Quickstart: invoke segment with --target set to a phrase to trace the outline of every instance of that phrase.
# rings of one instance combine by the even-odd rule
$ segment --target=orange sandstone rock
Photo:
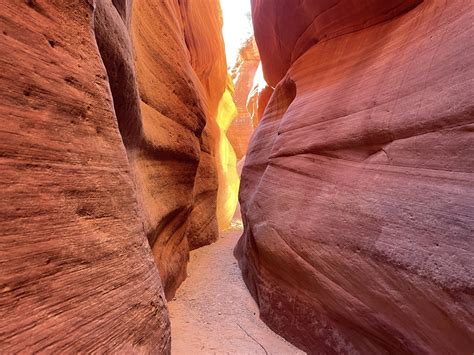
[[[0,117],[3,127],[0,133],[1,240],[0,257],[0,350],[7,352],[118,352],[170,353],[170,337],[165,295],[170,298],[185,276],[189,249],[213,242],[218,236],[217,210],[218,180],[223,174],[219,149],[226,140],[218,123],[218,114],[227,85],[226,65],[221,30],[222,22],[218,0],[202,2],[168,0],[162,1],[92,0],[83,1],[0,0],[1,23],[0,46],[2,54]],[[235,167],[235,157],[226,158],[226,165]]]
[[[238,111],[237,115],[233,120],[228,130],[227,135],[236,153],[237,159],[240,160],[246,153],[250,138],[254,128],[252,124],[251,116],[247,109],[247,99],[253,86],[255,75],[260,62],[258,51],[254,38],[252,37],[245,42],[240,50],[239,56],[235,65],[232,71],[232,78],[234,82],[235,89],[233,95],[236,106]]]
[[[267,84],[263,76],[263,73],[261,63],[260,63],[254,77],[253,85],[251,90],[248,95],[246,106],[247,110],[250,114],[253,128],[256,128],[263,117],[264,111],[273,93],[273,89]]]
[[[145,228],[157,263],[167,296],[171,297],[178,286],[185,278],[189,247],[194,248],[210,243],[218,237],[216,213],[217,185],[219,173],[217,169],[217,145],[220,139],[216,119],[219,103],[224,92],[227,78],[225,56],[221,30],[222,24],[218,1],[199,2],[177,1],[152,2],[143,0],[136,0],[133,6],[132,31],[144,129],[139,151],[131,159],[137,179],[141,204],[145,218]]]
[[[234,119],[237,115],[237,109],[233,97],[233,88],[232,79],[228,75],[226,90],[220,101],[218,110],[217,123],[219,130],[219,142],[217,154],[217,158],[219,182],[219,189],[217,199],[218,208],[217,209],[217,216],[219,229],[222,230],[229,228],[238,204],[239,176],[237,170],[237,161],[234,149],[227,136],[227,132]]]
[[[203,136],[204,146],[201,150],[201,159],[196,178],[194,204],[187,235],[188,242],[192,249],[208,244],[216,240],[218,236],[216,232],[218,228],[222,230],[228,227],[237,206],[239,181],[236,170],[236,159],[233,148],[227,138],[227,131],[229,125],[235,117],[235,104],[229,90],[232,90],[229,84],[222,30],[223,25],[219,0],[201,2],[197,1],[180,1],[184,20],[186,43],[191,55],[191,63],[204,89],[203,101],[206,107],[207,122]]]
[[[472,22],[473,8],[466,1],[293,1],[253,0],[253,18],[265,76],[275,90],[249,147],[242,175],[240,198],[245,230],[236,251],[246,282],[259,305],[262,318],[275,330],[310,353],[471,353],[474,348],[473,323],[473,208],[473,91],[474,65],[471,45],[474,34]]]

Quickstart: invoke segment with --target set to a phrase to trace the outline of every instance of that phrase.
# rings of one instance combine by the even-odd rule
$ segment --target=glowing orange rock
[[[171,297],[174,291],[185,277],[189,246],[196,247],[209,243],[218,237],[216,214],[217,182],[217,171],[214,163],[217,128],[213,127],[220,98],[225,90],[226,68],[218,1],[168,3],[137,0],[133,4],[132,30],[139,88],[144,126],[143,137],[138,144],[140,148],[130,159],[139,185],[139,197],[145,219],[145,226],[167,295]]]
[[[250,115],[247,109],[247,99],[253,85],[255,75],[260,62],[260,59],[254,38],[252,37],[245,42],[240,50],[238,59],[232,71],[232,78],[235,84],[235,89],[233,95],[237,109],[237,114],[229,128],[227,134],[230,141],[235,150],[238,161],[246,154],[247,149],[251,135],[254,129]]]
[[[218,166],[219,182],[218,205],[217,214],[219,229],[223,230],[229,227],[237,206],[238,200],[239,180],[239,176],[237,172],[237,161],[235,152],[233,146],[227,137],[227,131],[238,113],[233,97],[233,88],[232,79],[228,77],[228,84],[225,92],[220,101],[217,119],[217,123],[220,131],[217,161]]]
[[[273,92],[273,90],[266,82],[263,76],[263,73],[261,63],[260,63],[254,77],[253,84],[252,88],[248,95],[246,106],[248,113],[250,114],[253,128],[256,128],[263,117],[264,111],[268,103]]]

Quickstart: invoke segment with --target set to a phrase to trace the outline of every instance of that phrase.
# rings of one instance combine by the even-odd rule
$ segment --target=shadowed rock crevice
[[[112,2],[105,0],[98,0],[94,14],[94,33],[102,60],[106,69],[119,129],[125,146],[129,150],[135,148],[139,145],[143,130],[141,118],[140,101],[133,59],[133,50],[129,35],[129,20],[132,12],[126,0],[116,0]]]

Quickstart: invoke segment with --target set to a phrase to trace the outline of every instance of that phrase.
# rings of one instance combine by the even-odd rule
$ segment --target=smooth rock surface
[[[263,71],[261,62],[260,62],[254,77],[252,88],[248,94],[246,105],[247,111],[250,114],[252,125],[255,129],[263,118],[264,112],[273,93],[273,88],[268,85],[265,80],[263,76]]]
[[[219,1],[215,0],[202,2],[188,1],[179,1],[183,22],[186,45],[189,51],[191,65],[201,84],[200,95],[205,109],[206,123],[200,142],[201,154],[194,186],[194,198],[192,211],[190,216],[186,234],[190,250],[209,244],[217,240],[219,215],[224,208],[225,201],[221,202],[218,198],[222,193],[227,180],[221,169],[222,164],[219,152],[219,147],[226,144],[225,133],[221,135],[217,122],[219,105],[225,92],[227,80],[226,60],[223,40],[221,30],[223,26]]]
[[[254,129],[251,115],[247,109],[247,100],[250,92],[253,86],[255,76],[260,63],[260,59],[254,37],[251,37],[245,42],[240,50],[236,63],[232,71],[232,77],[235,89],[233,95],[234,101],[237,108],[237,115],[233,120],[228,130],[227,135],[236,153],[237,160],[240,160],[246,153],[249,142]]]
[[[238,202],[238,193],[240,181],[237,171],[237,159],[234,149],[227,136],[227,132],[233,121],[237,115],[237,109],[233,97],[233,84],[230,75],[227,75],[226,89],[219,103],[217,118],[217,124],[219,131],[219,142],[217,150],[218,164],[218,172],[219,188],[217,198],[217,218],[219,230],[223,231],[230,227],[232,219],[236,210]]]
[[[248,150],[242,176],[240,199],[245,230],[236,251],[245,280],[260,308],[262,318],[270,327],[310,353],[410,353],[469,354],[474,350],[473,321],[473,253],[474,157],[473,134],[474,112],[472,99],[474,91],[473,9],[469,2],[432,0],[421,1],[285,1],[253,0],[253,18],[265,76],[275,90]]]
[[[218,0],[202,2],[167,0],[158,2],[137,0],[133,4],[133,13],[131,25],[143,129],[138,141],[138,149],[129,148],[129,157],[137,181],[139,198],[144,217],[145,227],[162,280],[167,298],[171,298],[178,286],[185,278],[189,250],[215,241],[218,237],[218,227],[216,211],[225,208],[218,204],[218,182],[221,178],[219,148],[222,137],[217,125],[217,114],[221,98],[225,92],[227,79],[225,55],[221,31],[222,24]]]

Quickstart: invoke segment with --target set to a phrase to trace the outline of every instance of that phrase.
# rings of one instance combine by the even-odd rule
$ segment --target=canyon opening
[[[0,120],[0,353],[239,354],[473,354],[474,350],[474,182],[473,106],[474,88],[474,7],[469,0],[157,0],[0,0]]]

